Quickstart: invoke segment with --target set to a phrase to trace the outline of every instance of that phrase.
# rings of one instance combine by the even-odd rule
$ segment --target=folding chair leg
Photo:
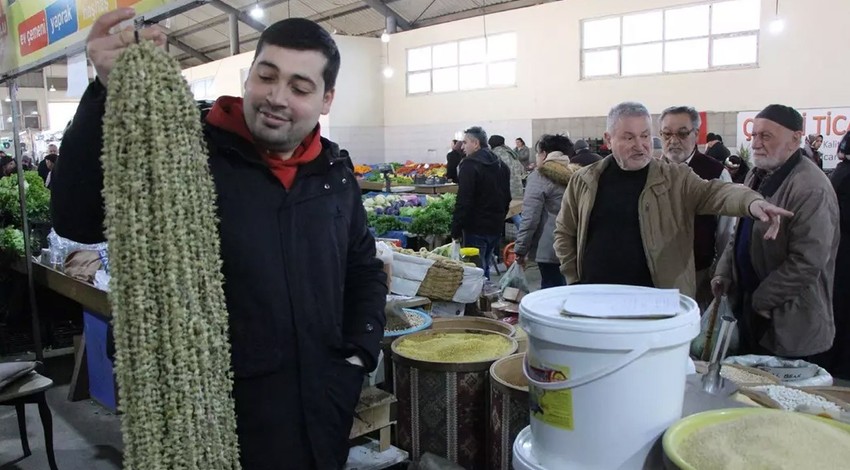
[[[49,466],[51,470],[58,470],[55,460],[53,441],[53,437],[52,416],[46,400],[46,396],[44,392],[39,394],[38,403],[39,412],[44,432],[44,436],[48,460]]]
[[[26,426],[25,405],[23,402],[20,402],[15,404],[16,411],[18,422],[20,436],[24,457],[28,457],[32,454],[29,446]]]

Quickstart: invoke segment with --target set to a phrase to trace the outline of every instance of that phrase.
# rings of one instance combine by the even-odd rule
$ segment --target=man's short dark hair
[[[340,54],[336,44],[331,35],[323,28],[313,21],[303,18],[291,18],[274,23],[264,30],[261,35],[255,51],[254,62],[266,44],[301,51],[316,51],[322,53],[327,60],[323,74],[323,79],[325,83],[325,92],[334,88],[339,71],[341,60]]]
[[[562,134],[557,134],[553,135],[549,134],[545,134],[540,139],[537,145],[538,151],[543,152],[547,155],[553,152],[558,151],[568,156],[572,156],[574,152],[574,147],[572,141],[566,136]]]
[[[491,148],[495,148],[506,145],[505,144],[505,139],[503,136],[499,135],[493,135],[489,138],[488,143]]]
[[[465,134],[477,140],[481,148],[488,148],[488,140],[486,132],[479,126],[474,126],[464,131],[464,135]]]
[[[45,156],[45,160],[49,161],[52,163],[56,163],[58,156],[57,154],[49,154]]]

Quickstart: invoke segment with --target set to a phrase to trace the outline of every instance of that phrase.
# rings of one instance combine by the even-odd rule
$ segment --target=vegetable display
[[[0,230],[0,253],[5,255],[19,258],[25,256],[25,249],[23,232],[19,229],[10,226]]]
[[[0,179],[0,227],[5,226],[3,235],[4,239],[0,243],[0,253],[11,258],[19,258],[25,255],[23,232],[21,232],[23,222],[21,216],[19,191],[17,174]],[[50,220],[50,192],[37,172],[31,171],[24,171],[24,184],[27,209],[27,215],[31,230],[32,252],[38,255],[41,243],[39,225],[48,225]]]
[[[446,194],[439,196],[402,195],[389,195],[380,194],[365,197],[363,203],[366,211],[369,216],[369,222],[379,236],[389,230],[406,230],[414,234],[423,236],[434,235],[444,235],[449,233],[456,200],[456,194]],[[391,224],[388,219],[382,219],[378,216],[394,216],[410,218],[412,222],[408,225]],[[374,225],[380,220],[382,221],[380,227]],[[386,227],[387,231],[380,231]]]
[[[227,313],[224,299],[213,181],[209,171],[199,112],[177,61],[148,42],[131,46],[120,56],[110,76],[103,127],[104,196],[112,278],[109,297],[112,304],[123,441],[123,468],[129,470],[179,469],[190,470],[239,470]]]
[[[47,222],[50,218],[50,192],[37,172],[31,171],[24,172],[28,220],[32,223]],[[5,218],[6,222],[18,227],[22,225],[17,174],[4,178],[0,178],[0,213]]]

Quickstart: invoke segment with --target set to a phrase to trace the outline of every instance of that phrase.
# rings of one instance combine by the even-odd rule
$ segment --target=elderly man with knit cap
[[[755,117],[752,138],[752,151],[755,168],[746,179],[745,184],[758,192],[768,201],[793,211],[795,216],[781,226],[775,241],[766,243],[762,238],[769,225],[750,219],[742,219],[738,222],[734,242],[729,244],[719,262],[712,284],[715,294],[728,292],[738,315],[744,353],[775,355],[790,358],[801,358],[816,363],[825,362],[823,353],[830,349],[835,335],[832,300],[836,254],[840,234],[838,202],[835,193],[827,177],[810,159],[804,158],[800,145],[805,122],[799,112],[787,106],[773,104],[767,107]]]

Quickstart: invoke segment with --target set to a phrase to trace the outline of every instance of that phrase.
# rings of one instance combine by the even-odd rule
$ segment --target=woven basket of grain
[[[417,294],[430,299],[437,300],[452,301],[458,289],[462,284],[464,272],[463,265],[457,262],[446,260],[436,260],[433,265],[429,268],[426,275],[419,288]]]

